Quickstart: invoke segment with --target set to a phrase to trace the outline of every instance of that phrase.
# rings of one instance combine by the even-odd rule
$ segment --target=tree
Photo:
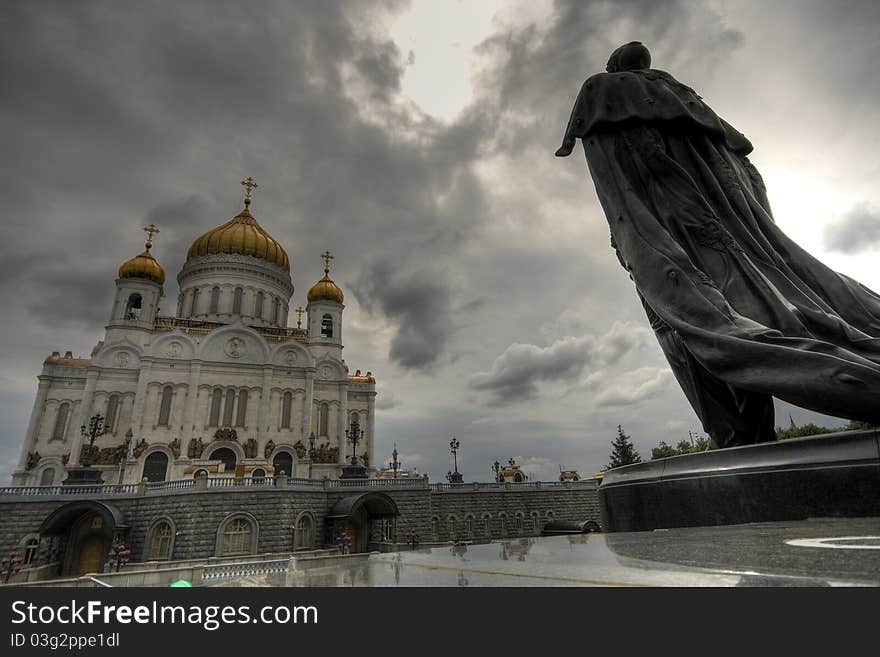
[[[618,434],[616,439],[611,443],[612,449],[607,469],[610,469],[627,465],[641,462],[641,457],[635,449],[629,436],[623,431],[621,426],[618,424]]]
[[[679,441],[674,448],[661,440],[657,447],[652,448],[652,460],[693,453],[707,451],[709,442],[705,436],[696,436],[693,432],[689,432],[689,439]]]

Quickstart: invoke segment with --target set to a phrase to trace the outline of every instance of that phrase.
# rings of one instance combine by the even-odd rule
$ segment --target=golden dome
[[[344,295],[342,291],[329,277],[326,271],[324,277],[317,282],[307,293],[307,300],[310,302],[325,300],[343,304]]]
[[[151,243],[147,242],[145,251],[122,264],[118,271],[118,278],[138,278],[150,280],[163,285],[166,277],[163,269],[151,254],[150,249]]]
[[[290,270],[289,259],[281,245],[268,234],[256,221],[249,211],[250,198],[245,198],[245,208],[236,216],[224,224],[209,231],[196,239],[188,250],[187,259],[198,256],[218,254],[237,254],[251,256],[262,259],[287,271]]]

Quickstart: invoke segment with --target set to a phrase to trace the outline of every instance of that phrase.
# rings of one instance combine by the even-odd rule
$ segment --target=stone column
[[[307,445],[312,426],[312,414],[314,406],[314,372],[308,371],[305,374],[305,391],[303,399],[302,420],[302,435],[304,443]]]
[[[273,372],[272,367],[267,365],[263,367],[263,376],[257,424],[257,437],[258,443],[262,443],[261,437],[271,430],[270,408],[272,377]],[[262,450],[263,445],[259,444]]]
[[[346,440],[345,430],[347,425],[347,404],[348,398],[347,387],[347,383],[339,383],[339,398],[340,404],[337,422],[337,431],[340,450],[338,464],[343,465],[346,461],[345,457],[348,447]]]
[[[51,383],[48,377],[40,376],[39,381],[37,394],[29,421],[25,438],[22,444],[18,469],[22,471],[26,469],[28,453],[32,450],[36,442],[47,396]]]
[[[80,429],[82,425],[87,425],[89,421],[92,407],[93,397],[99,373],[99,369],[91,368],[87,371],[86,382],[77,419],[74,425],[74,434],[71,446],[71,452],[68,464],[68,467],[75,467],[80,465],[80,454],[83,438]]]
[[[187,454],[188,445],[195,427],[201,367],[202,365],[200,361],[193,361],[190,365],[188,388],[182,422],[181,437],[181,454]]]
[[[143,426],[143,421],[147,392],[147,386],[150,377],[152,365],[151,361],[146,362],[142,361],[140,370],[132,413],[132,429],[133,435],[132,442],[133,446],[141,437]]]
[[[367,429],[366,433],[369,443],[369,451],[368,451],[370,466],[374,468],[378,467],[375,460],[375,392],[368,397],[368,407]]]

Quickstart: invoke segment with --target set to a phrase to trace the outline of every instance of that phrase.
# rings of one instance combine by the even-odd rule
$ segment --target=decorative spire
[[[147,233],[148,237],[147,241],[145,244],[146,249],[148,253],[153,244],[153,236],[160,232],[158,228],[152,223],[142,229]]]
[[[302,316],[305,311],[305,309],[301,306],[300,306],[295,309],[295,311],[297,315],[297,329],[301,329],[301,320]]]
[[[253,178],[249,176],[244,180],[239,183],[246,188],[244,203],[245,207],[248,207],[250,205],[251,201],[252,190],[258,187],[258,184],[252,179]]]
[[[325,251],[321,256],[325,260],[325,265],[324,272],[327,276],[329,273],[330,260],[334,259],[334,257],[329,251]]]

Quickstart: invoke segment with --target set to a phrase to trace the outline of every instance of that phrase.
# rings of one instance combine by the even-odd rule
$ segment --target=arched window
[[[475,534],[475,527],[474,518],[471,514],[466,517],[466,528],[467,534],[469,538],[473,538]]]
[[[241,314],[241,309],[243,293],[243,289],[240,287],[236,287],[234,291],[233,303],[232,314]]]
[[[48,467],[41,472],[40,486],[50,486],[54,484],[55,476],[56,472],[54,467]]]
[[[266,475],[266,471],[261,468],[255,468],[251,473],[251,477],[254,479],[265,479]]]
[[[330,314],[324,314],[322,318],[321,327],[321,334],[323,337],[332,338],[333,336],[333,320]]]
[[[26,567],[32,565],[36,558],[39,548],[40,540],[34,536],[26,541],[22,562],[22,566]]]
[[[245,427],[246,423],[248,398],[248,389],[243,389],[239,392],[236,419],[236,427]]]
[[[202,468],[195,470],[193,477],[196,478],[203,477],[207,477],[209,473],[206,469]]]
[[[513,479],[514,483],[523,483],[524,479],[524,477],[522,473],[518,471],[514,474],[514,475]]]
[[[116,431],[116,425],[120,403],[120,396],[115,394],[109,397],[106,410],[104,427],[106,432],[114,435]]]
[[[554,518],[554,513],[551,509],[546,512],[546,517],[548,522],[552,521]]]
[[[530,514],[531,518],[531,529],[535,530],[539,530],[539,515],[537,512],[533,512]]]
[[[220,412],[222,400],[222,392],[220,388],[215,388],[212,393],[211,402],[209,421],[208,425],[214,427],[219,426]]]
[[[304,513],[299,516],[296,522],[295,529],[295,534],[294,549],[310,549],[314,547],[314,522],[310,514]]]
[[[160,408],[159,411],[158,426],[170,427],[170,422],[171,409],[173,394],[173,386],[169,385],[163,388],[161,396]]]
[[[264,293],[261,291],[259,291],[256,296],[255,303],[254,316],[259,319],[263,319],[263,315]]]
[[[55,425],[53,429],[52,440],[64,440],[66,432],[70,411],[70,404],[66,402],[60,405],[57,412]]]
[[[235,452],[229,448],[219,448],[212,453],[210,457],[213,460],[220,460],[224,465],[224,471],[227,473],[235,473],[237,458]]]
[[[392,518],[387,518],[382,521],[382,541],[386,543],[393,543],[395,536],[395,520]]]
[[[219,307],[220,289],[218,286],[214,286],[211,291],[211,295],[209,308],[209,312],[214,314],[218,313]]]
[[[283,451],[285,452],[280,452],[273,457],[273,464],[275,475],[283,474],[288,475],[292,475],[293,457],[289,452]]]
[[[200,290],[197,288],[193,290],[191,302],[190,313],[191,316],[197,314],[198,310],[198,305]]]
[[[153,527],[148,543],[149,547],[148,559],[153,560],[167,560],[171,558],[171,550],[174,533],[169,522],[165,521],[161,521]]]
[[[246,516],[236,516],[225,521],[221,527],[219,538],[219,555],[226,555],[250,554],[254,552],[256,529],[253,522]]]
[[[328,436],[329,416],[329,404],[325,403],[321,403],[319,409],[319,413],[318,436]]]
[[[524,517],[522,513],[518,512],[515,516],[515,529],[520,533],[524,528]]]
[[[291,429],[291,418],[292,396],[292,392],[288,391],[284,393],[282,400],[281,428],[286,429]]]
[[[133,293],[129,297],[127,302],[125,314],[124,318],[128,320],[136,320],[140,318],[142,307],[142,299],[141,295],[137,293]]]
[[[482,519],[482,527],[484,536],[489,536],[491,532],[491,514],[485,514]]]
[[[276,325],[279,324],[279,313],[280,301],[276,296],[274,299],[273,297],[272,319],[272,323]]]
[[[235,400],[235,393],[234,389],[230,388],[226,390],[223,418],[223,422],[224,426],[232,426]]]
[[[147,456],[144,463],[143,474],[143,478],[150,482],[158,482],[165,481],[168,464],[168,456],[163,452],[156,451]]]

